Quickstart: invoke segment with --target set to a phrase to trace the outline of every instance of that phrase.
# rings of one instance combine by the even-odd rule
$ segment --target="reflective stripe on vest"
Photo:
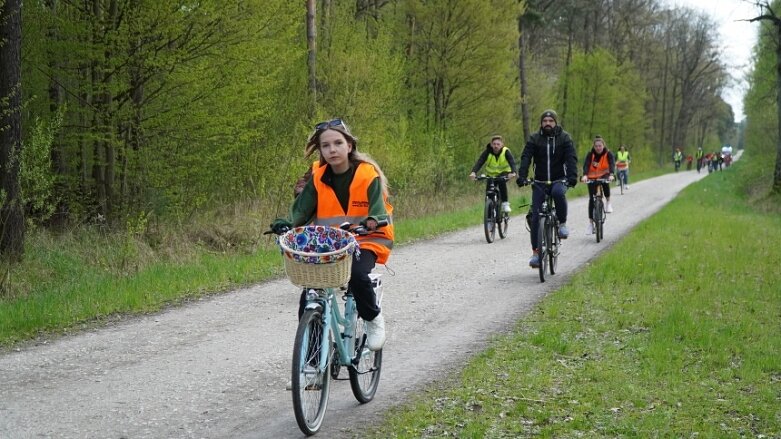
[[[498,156],[495,155],[491,152],[489,152],[488,157],[486,161],[485,166],[486,175],[493,177],[499,176],[504,172],[508,173],[513,171],[512,170],[506,158],[507,147],[503,147]]]
[[[347,212],[344,211],[333,189],[321,181],[328,165],[313,166],[313,183],[317,192],[317,207],[313,224],[336,227],[345,222],[357,224],[366,219],[370,203],[368,199],[368,189],[371,184],[379,175],[370,163],[359,163],[350,186],[349,203]],[[384,264],[387,260],[393,247],[394,229],[392,218],[392,207],[384,193],[383,198],[388,217],[389,224],[371,235],[365,236],[357,236],[361,249],[369,250],[377,254],[377,263]]]

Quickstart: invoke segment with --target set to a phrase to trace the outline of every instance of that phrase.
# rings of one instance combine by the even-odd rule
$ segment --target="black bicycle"
[[[500,194],[497,183],[501,181],[508,181],[511,177],[505,176],[490,177],[485,175],[476,176],[477,181],[487,180],[485,197],[484,218],[484,227],[485,237],[488,243],[492,243],[495,239],[496,232],[498,228],[500,238],[504,239],[507,235],[510,215],[501,208]]]
[[[537,233],[538,251],[540,260],[539,269],[540,282],[545,282],[545,274],[547,269],[550,275],[554,275],[557,268],[557,262],[560,251],[561,240],[558,232],[560,223],[556,214],[555,205],[550,188],[550,186],[559,181],[546,181],[532,180],[531,184],[542,189],[546,195],[539,213],[539,223],[536,231],[532,231],[532,233]],[[565,179],[560,182],[566,184]]]
[[[598,243],[603,239],[604,225],[606,219],[606,215],[602,185],[604,183],[609,183],[609,179],[596,179],[592,180],[588,180],[586,184],[597,184],[595,193],[591,196],[593,205],[592,213],[594,232],[596,236],[596,242]]]

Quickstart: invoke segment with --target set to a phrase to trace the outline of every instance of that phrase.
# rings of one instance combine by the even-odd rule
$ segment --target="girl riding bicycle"
[[[592,148],[586,156],[584,160],[582,181],[585,183],[591,180],[602,179],[606,178],[612,182],[615,171],[615,160],[613,154],[608,149],[604,140],[601,136],[597,135],[593,141]],[[588,185],[589,195],[589,200],[588,213],[590,221],[586,234],[594,234],[593,212],[594,206],[594,196],[598,190],[595,184]],[[602,191],[606,199],[605,212],[612,213],[612,207],[610,201],[610,187],[609,183],[596,183],[602,185]]]
[[[490,177],[506,176],[514,177],[515,161],[513,156],[509,149],[505,147],[502,136],[495,135],[478,158],[473,167],[469,176],[474,181],[477,177],[476,173],[485,165],[485,174]],[[502,210],[508,213],[512,211],[508,200],[508,194],[506,181],[500,180],[495,182],[499,190]],[[489,185],[490,181],[485,183]]]
[[[270,227],[277,233],[285,228],[301,226],[309,223],[337,227],[344,222],[355,224],[363,223],[373,234],[357,237],[360,245],[360,255],[354,254],[349,285],[355,300],[359,316],[366,322],[367,345],[372,351],[381,349],[385,341],[385,324],[369,275],[376,263],[385,264],[393,248],[394,231],[392,220],[392,207],[388,200],[387,180],[379,166],[368,156],[357,151],[357,140],[342,119],[334,119],[317,124],[306,145],[305,156],[310,157],[315,151],[319,152],[319,160],[313,163],[312,176],[306,183],[290,209],[289,217],[275,220]],[[302,293],[299,309],[299,319],[302,314],[306,296]],[[387,220],[390,224],[377,230],[377,221]]]

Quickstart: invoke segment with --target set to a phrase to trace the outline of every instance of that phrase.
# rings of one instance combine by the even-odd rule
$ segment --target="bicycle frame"
[[[330,353],[330,344],[332,340],[336,348],[337,358],[340,365],[352,365],[351,351],[344,345],[353,332],[352,313],[356,312],[354,300],[349,292],[345,292],[347,298],[345,304],[343,313],[338,303],[336,292],[342,290],[334,288],[307,290],[307,301],[304,310],[319,309],[324,317],[324,332],[330,336],[322,338],[318,368],[318,373],[327,373],[326,369],[330,364],[328,360]]]
[[[531,184],[540,188],[543,192],[545,196],[538,214],[539,218],[537,230],[532,230],[531,233],[538,233],[538,244],[540,261],[539,270],[540,281],[544,283],[546,267],[551,275],[555,274],[558,256],[560,252],[559,247],[561,243],[558,233],[559,222],[555,209],[555,203],[550,186],[557,181],[547,181],[533,180]]]
[[[494,177],[483,175],[479,175],[475,180],[480,181],[487,180],[485,195],[486,199],[486,206],[484,212],[484,230],[486,239],[489,244],[494,241],[496,229],[498,229],[500,238],[505,239],[510,216],[501,208],[500,193],[496,183],[500,181],[508,181],[509,177],[503,175]]]

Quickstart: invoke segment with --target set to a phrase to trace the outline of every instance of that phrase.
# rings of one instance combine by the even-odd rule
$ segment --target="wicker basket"
[[[306,226],[293,229],[281,236],[278,241],[282,252],[286,273],[291,282],[299,287],[320,288],[332,288],[339,287],[347,283],[350,278],[353,255],[358,250],[357,242],[352,234],[341,229],[322,226]]]

